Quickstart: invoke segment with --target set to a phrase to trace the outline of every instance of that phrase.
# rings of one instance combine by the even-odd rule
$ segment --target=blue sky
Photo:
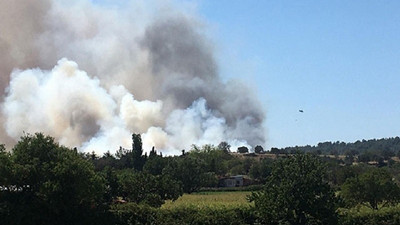
[[[278,1],[200,0],[196,2],[199,14],[210,26],[210,35],[216,47],[221,74],[226,79],[234,77],[246,81],[255,91],[266,110],[267,148],[312,144],[324,141],[339,141],[352,142],[357,140],[398,136],[400,132],[400,1]],[[300,108],[305,113],[299,113]]]

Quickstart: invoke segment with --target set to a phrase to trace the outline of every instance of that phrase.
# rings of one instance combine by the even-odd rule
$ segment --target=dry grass
[[[168,201],[161,207],[164,209],[170,209],[178,207],[185,207],[206,208],[228,208],[244,206],[249,206],[253,204],[247,201],[246,196],[251,194],[251,192],[199,192],[201,193],[185,194],[175,201]]]

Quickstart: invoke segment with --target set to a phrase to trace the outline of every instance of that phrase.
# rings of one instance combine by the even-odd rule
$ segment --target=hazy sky
[[[267,111],[267,147],[279,147],[309,144],[313,145],[323,141],[341,141],[350,142],[360,139],[391,137],[400,135],[400,1],[278,1],[200,0],[196,1],[198,12],[210,25],[210,35],[216,46],[221,73],[225,77],[235,77],[245,80],[254,88]]]

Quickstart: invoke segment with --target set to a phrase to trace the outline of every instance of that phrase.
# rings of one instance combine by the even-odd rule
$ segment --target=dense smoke
[[[142,133],[146,152],[153,146],[169,154],[174,154],[191,145],[216,144],[225,140],[233,146],[263,144],[265,140],[263,127],[264,115],[262,108],[248,87],[236,81],[221,82],[212,47],[203,34],[204,24],[192,15],[186,14],[172,3],[167,5],[155,2],[140,3],[126,2],[112,5],[96,4],[86,1],[49,1],[1,0],[0,15],[0,60],[1,126],[0,141],[11,145],[24,133],[42,132],[55,137],[62,144],[88,151],[104,152],[108,150],[113,151],[120,146],[130,147],[130,133]]]

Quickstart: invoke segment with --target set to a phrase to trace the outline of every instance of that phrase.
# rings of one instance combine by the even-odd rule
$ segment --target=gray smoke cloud
[[[204,25],[193,13],[187,14],[173,3],[147,2],[123,2],[124,6],[95,4],[89,1],[50,1],[0,0],[0,53],[1,125],[0,141],[9,144],[15,143],[23,133],[43,132],[56,137],[61,144],[80,147],[84,151],[95,151],[99,153],[116,150],[119,146],[130,147],[130,133],[142,133],[145,150],[149,150],[153,145],[168,154],[180,153],[180,149],[189,148],[191,144],[217,144],[222,141],[227,141],[234,147],[241,145],[252,146],[265,143],[265,133],[263,125],[265,114],[260,104],[249,87],[238,81],[222,82],[214,56],[213,46],[204,34]]]

